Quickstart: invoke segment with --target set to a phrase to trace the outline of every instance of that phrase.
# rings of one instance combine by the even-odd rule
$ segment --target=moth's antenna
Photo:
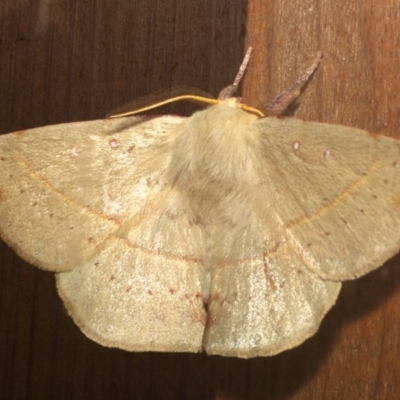
[[[282,113],[288,106],[291,102],[299,96],[303,87],[307,83],[311,76],[314,72],[321,61],[323,56],[322,52],[317,52],[317,55],[315,59],[312,64],[301,77],[296,80],[292,86],[280,93],[271,100],[267,105],[265,109],[268,115],[278,115]]]
[[[219,100],[223,100],[232,97],[233,95],[236,91],[248,65],[253,48],[249,47],[243,60],[236,76],[233,83],[220,91],[218,98]]]
[[[237,74],[233,83],[233,86],[239,87],[238,86],[243,76],[245,71],[247,68],[253,49],[252,47],[249,47],[244,58]]]
[[[171,91],[171,96],[166,97],[164,91],[160,93],[160,96],[157,94],[144,97],[119,108],[108,114],[107,113],[107,118],[118,118],[133,115],[139,113],[174,102],[182,100],[193,100],[195,101],[214,105],[219,103],[223,100],[232,97],[238,88],[238,87],[248,65],[253,48],[249,47],[237,73],[233,83],[222,90],[219,94],[218,99],[209,98],[207,94],[187,94],[184,92],[197,92],[199,91],[189,87],[190,90],[182,90],[182,88],[178,88],[178,90]],[[239,107],[247,111],[263,117],[264,115],[261,111],[239,103]],[[153,100],[149,100],[150,96]]]

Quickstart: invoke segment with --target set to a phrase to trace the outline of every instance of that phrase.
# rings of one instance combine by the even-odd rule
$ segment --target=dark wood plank
[[[0,133],[50,124],[100,118],[116,107],[149,92],[179,84],[187,84],[215,94],[232,80],[241,61],[245,29],[246,1],[236,1],[234,5],[228,0],[194,2],[190,0],[121,0],[55,1],[34,0],[27,2],[2,2],[0,9]],[[1,242],[0,273],[0,399],[126,399],[130,398],[141,399],[214,398],[219,359],[193,354],[135,354],[102,347],[86,338],[67,315],[56,292],[53,274],[38,270],[17,257],[14,252]],[[191,106],[176,105],[171,112],[188,113]]]

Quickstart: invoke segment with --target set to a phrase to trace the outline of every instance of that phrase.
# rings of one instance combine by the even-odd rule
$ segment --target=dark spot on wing
[[[112,150],[113,148],[113,150],[118,148],[119,146],[118,141],[116,139],[113,139],[109,140],[109,145]]]
[[[202,293],[198,292],[196,292],[194,297],[195,297],[196,300],[201,299],[203,298]]]

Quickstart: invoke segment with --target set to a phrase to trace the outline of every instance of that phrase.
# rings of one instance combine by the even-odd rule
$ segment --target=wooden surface
[[[287,86],[307,68],[318,50],[323,50],[325,58],[291,113],[304,119],[345,124],[400,137],[400,46],[400,5],[398,1],[386,0],[323,1],[313,0],[272,1],[250,0],[246,18],[246,1],[100,0],[30,0],[0,4],[0,133],[54,123],[99,118],[119,105],[154,90],[185,83],[215,94],[234,77],[247,41],[255,50],[245,83],[244,94],[249,103],[260,106]],[[136,354],[102,347],[86,338],[67,315],[55,289],[53,274],[37,270],[19,258],[1,242],[0,249],[0,399],[329,399],[400,399],[400,258],[396,257],[380,269],[358,280],[346,283],[336,305],[324,320],[318,334],[299,347],[274,357],[245,360],[193,354]],[[180,106],[170,111],[187,113],[190,106]]]

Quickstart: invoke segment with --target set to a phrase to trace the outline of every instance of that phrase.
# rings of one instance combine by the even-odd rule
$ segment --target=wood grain
[[[249,0],[246,45],[255,47],[254,56],[245,79],[244,97],[251,103],[261,107],[276,94],[290,85],[311,63],[317,51],[324,52],[324,58],[295,107],[288,110],[290,114],[303,119],[353,126],[400,138],[400,84],[399,75],[400,55],[399,49],[400,5],[397,1],[386,0],[378,4],[372,1],[293,1],[267,2],[260,0]],[[400,397],[400,363],[399,331],[400,289],[399,257],[395,257],[382,268],[358,280],[346,283],[336,305],[323,322],[319,333],[300,347],[266,361],[265,380],[271,379],[263,388],[264,398],[325,399],[395,399]],[[243,397],[252,398],[263,398],[255,388]],[[254,376],[261,374],[259,369]]]
[[[298,0],[274,2],[249,0],[246,18],[246,1],[138,0],[86,0],[32,0],[28,2],[5,2],[0,7],[0,133],[54,123],[99,118],[120,105],[146,93],[178,84],[188,84],[216,94],[233,79],[247,43],[256,49],[244,85],[244,95],[250,104],[261,106],[296,79],[310,64],[318,50],[324,51],[325,58],[291,113],[304,119],[345,124],[400,137],[399,64],[400,4],[393,0],[383,0],[378,4],[372,0],[336,1]],[[86,338],[67,315],[56,293],[53,274],[37,270],[19,258],[1,242],[0,251],[0,399],[104,399],[341,399],[396,399],[400,397],[400,334],[400,270],[398,257],[364,278],[345,284],[337,304],[324,320],[318,334],[299,347],[274,357],[246,360],[191,354],[162,354],[130,353],[102,347]],[[177,106],[169,112],[189,113],[191,106]]]

